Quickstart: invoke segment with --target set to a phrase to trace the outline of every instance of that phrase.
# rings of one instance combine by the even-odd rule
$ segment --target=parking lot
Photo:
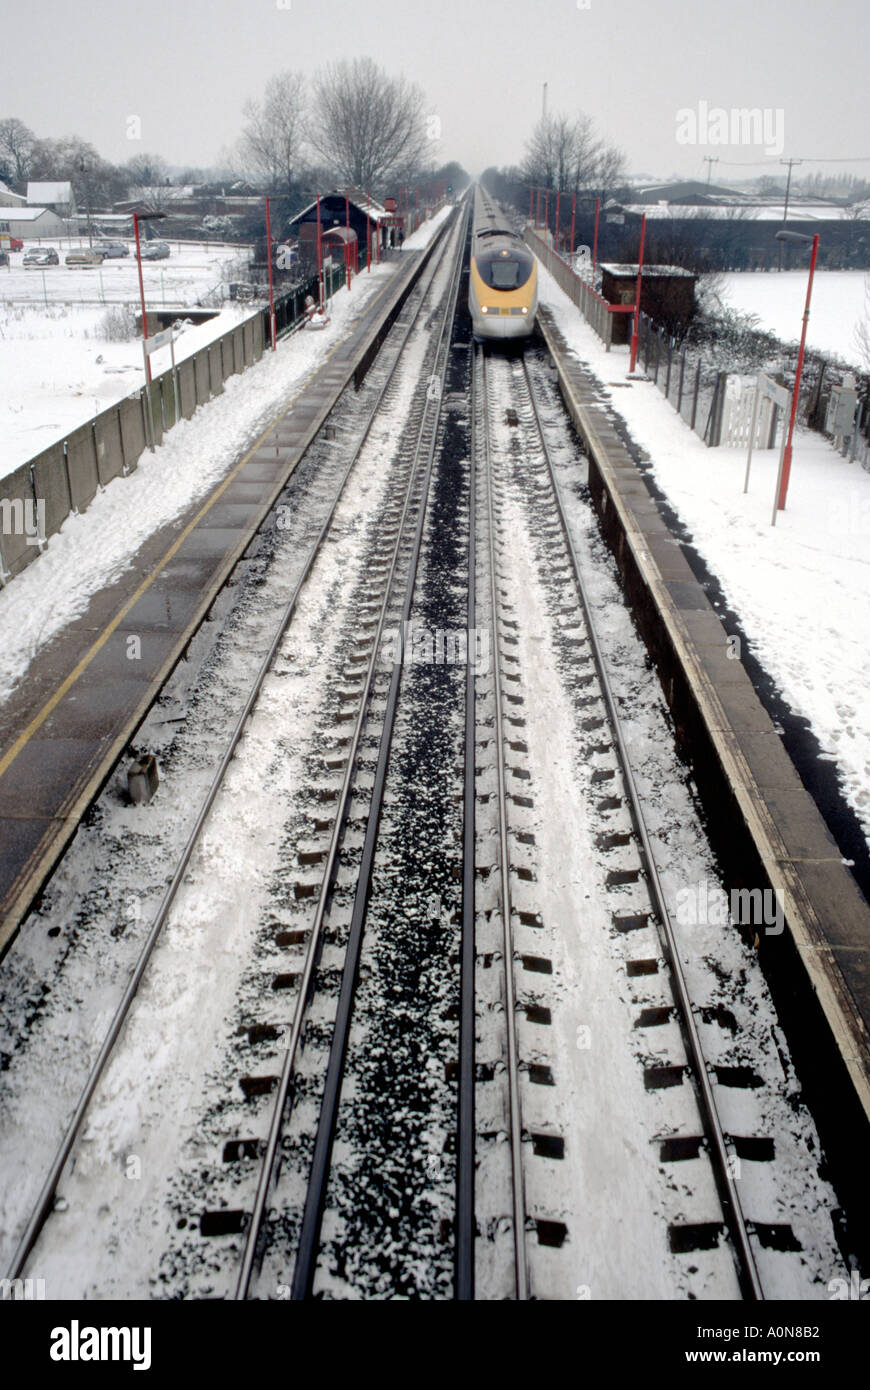
[[[24,251],[9,253],[10,266],[0,266],[0,304],[83,304],[139,303],[139,287],[134,241],[125,239],[131,253],[128,257],[106,259],[99,267],[69,268],[63,263],[67,252],[88,248],[88,238],[24,242]],[[154,306],[190,307],[219,287],[233,262],[246,263],[250,248],[216,243],[179,242],[169,241],[170,257],[160,260],[142,260],[146,302]],[[59,265],[25,268],[22,263],[25,252],[36,245],[51,246],[58,252]]]

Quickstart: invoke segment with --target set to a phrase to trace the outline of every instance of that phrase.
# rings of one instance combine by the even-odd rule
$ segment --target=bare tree
[[[126,180],[117,167],[102,159],[93,145],[76,135],[38,141],[33,145],[30,178],[37,180],[71,181],[78,206],[89,208],[110,204],[114,199],[123,196]]]
[[[33,150],[36,143],[36,138],[31,130],[19,118],[12,117],[0,119],[0,159],[7,168],[9,177],[18,184],[24,184],[30,175]]]
[[[244,108],[245,123],[240,141],[240,156],[255,174],[261,177],[271,191],[287,194],[291,192],[301,158],[304,133],[305,79],[303,75],[288,70],[272,76],[266,84],[262,102],[248,101]]]
[[[315,79],[314,106],[310,129],[311,144],[324,161],[343,179],[361,188],[381,187],[421,166],[427,147],[424,113],[424,96],[420,88],[401,78],[392,78],[368,57],[327,66]]]
[[[582,112],[573,118],[557,112],[539,119],[526,148],[523,172],[526,181],[539,186],[566,190],[598,189],[606,193],[617,185],[623,175],[624,155],[596,135],[593,120]]]
[[[169,183],[169,169],[165,160],[159,155],[147,153],[143,153],[132,157],[123,167],[130,177],[131,186],[142,188],[156,188]]]
[[[865,274],[864,284],[865,292],[865,303],[863,315],[854,329],[854,341],[865,368],[870,371],[870,274]]]

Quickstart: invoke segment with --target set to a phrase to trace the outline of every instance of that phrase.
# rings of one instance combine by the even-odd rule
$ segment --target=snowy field
[[[105,319],[127,303],[138,313],[139,294],[136,258],[106,260],[99,269],[68,271],[62,261],[73,242],[53,243],[61,259],[61,265],[28,271],[21,268],[22,253],[12,254],[12,272],[0,271],[0,479],[64,435],[139,388],[145,380],[140,339],[133,333],[127,341],[109,341],[105,335]],[[196,245],[172,242],[170,259],[142,264],[147,303],[156,308],[166,305],[194,305],[248,256],[237,247]],[[217,319],[186,331],[176,346],[176,361],[186,357],[229,329],[251,310],[226,306]],[[170,366],[170,353],[165,349],[151,359],[155,376]]]
[[[141,341],[137,335],[123,342],[107,341],[103,325],[113,302],[128,301],[138,306],[136,262],[106,261],[101,271],[68,272],[63,265],[44,271],[53,293],[65,288],[67,302],[41,302],[41,272],[18,270],[18,282],[24,282],[29,295],[27,302],[10,299],[7,278],[0,268],[0,479],[68,433],[141,387],[145,380]],[[170,260],[143,264],[147,302],[155,307],[180,302],[192,305],[228,271],[240,254],[236,247],[198,247],[172,242]],[[228,303],[214,320],[187,328],[175,344],[176,361],[181,361],[226,332],[251,313],[251,308]],[[108,304],[76,302],[75,295],[95,292],[96,276],[127,285],[127,291],[107,296]],[[405,241],[406,250],[422,249],[450,211],[446,206]],[[151,356],[154,376],[171,367],[168,347]],[[68,245],[58,249],[62,260]],[[21,253],[12,257],[20,267]]]
[[[870,685],[870,473],[840,458],[821,436],[799,431],[796,436],[787,509],[770,526],[779,450],[755,452],[749,492],[744,495],[745,449],[708,449],[670,407],[652,382],[635,381],[627,388],[628,348],[614,348],[609,354],[550,275],[539,266],[541,302],[551,309],[569,345],[600,379],[611,408],[625,420],[634,439],[649,455],[655,478],[691,534],[694,544],[720,582],[730,607],[737,612],[754,652],[794,711],[808,718],[825,756],[836,763],[843,790],[870,842],[870,723],[865,693]]]
[[[814,281],[807,341],[808,347],[836,353],[857,366],[862,366],[862,359],[855,337],[856,326],[865,316],[870,324],[870,277],[863,271],[817,271]],[[798,271],[729,273],[723,276],[725,287],[722,298],[729,307],[757,315],[763,328],[773,332],[785,342],[799,341],[808,280],[808,259],[806,269]]]
[[[107,309],[56,305],[38,307],[5,305],[0,320],[0,478],[144,384],[145,378],[141,340],[138,336],[122,342],[106,341],[103,325]],[[251,314],[250,306],[227,305],[213,320],[187,328],[175,342],[176,362],[180,362]],[[152,355],[152,371],[155,376],[171,366],[170,350],[165,348]]]

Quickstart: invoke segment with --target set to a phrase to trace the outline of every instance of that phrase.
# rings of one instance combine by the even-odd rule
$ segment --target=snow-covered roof
[[[643,272],[644,277],[697,278],[696,273],[680,267],[666,264],[648,264],[644,263]],[[636,278],[638,273],[638,264],[610,263],[601,262],[600,266],[601,270],[610,272],[615,278]]]
[[[321,204],[325,198],[336,197],[347,198],[349,203],[364,213],[374,222],[393,218],[394,214],[388,213],[386,209],[374,199],[370,199],[363,193],[353,187],[333,189],[321,196]],[[291,224],[301,220],[311,209],[316,208],[316,200],[315,199],[290,219]]]
[[[26,201],[23,195],[16,194],[0,179],[0,197],[8,198],[13,200],[17,203],[25,203]]]
[[[129,198],[144,201],[160,200],[165,201],[179,200],[196,196],[195,186],[157,185],[159,186],[142,186],[132,187],[128,189]]]
[[[34,221],[47,214],[55,217],[53,210],[42,207],[15,207],[4,210],[0,209],[0,220],[16,222]]]
[[[27,203],[33,205],[38,204],[67,203],[73,203],[72,184],[68,181],[64,182],[28,182],[27,189]]]
[[[672,203],[646,204],[623,204],[622,210],[639,217],[645,213],[648,220],[668,219],[677,220],[700,220],[733,218],[737,220],[784,222],[784,206],[781,202],[768,204],[722,204],[699,206]],[[854,210],[831,204],[816,203],[804,204],[798,201],[790,201],[788,212],[789,222],[834,221],[854,217]]]

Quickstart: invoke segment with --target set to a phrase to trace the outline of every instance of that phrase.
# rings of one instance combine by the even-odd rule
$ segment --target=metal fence
[[[723,372],[708,362],[698,348],[682,344],[642,313],[639,320],[639,362],[671,405],[710,448],[724,443],[723,423],[729,378],[738,374]],[[820,353],[807,353],[803,364],[797,420],[803,426],[828,438],[843,456],[870,470],[870,378],[857,371],[858,408],[853,431],[850,435],[836,438],[826,430],[827,410],[832,388],[845,370]],[[797,346],[781,344],[777,362],[785,387],[793,388],[797,359]],[[783,413],[775,407],[772,413],[767,443],[757,446],[773,448]]]
[[[613,337],[613,314],[626,312],[626,306],[611,304],[595,291],[585,278],[581,278],[556,252],[551,246],[530,227],[525,227],[523,235],[526,242],[554,278],[560,287],[578,307],[586,320],[603,342],[607,351],[611,348]]]
[[[677,412],[709,448],[720,444],[727,380],[727,375],[707,362],[700,351],[685,344],[679,345],[676,339],[654,323],[648,315],[640,313],[638,327],[638,362],[642,364],[645,375],[650,378]]]
[[[268,307],[259,307],[253,314],[171,370],[162,373],[138,391],[105,410],[0,480],[0,585],[5,585],[39,555],[70,514],[84,512],[99,491],[115,478],[132,473],[146,449],[160,445],[164,434],[182,418],[190,418],[198,407],[220,394],[227,377],[242,372],[261,358],[270,340]],[[274,301],[278,336],[287,335],[301,323],[306,295],[317,297],[317,278],[298,286]],[[330,267],[324,273],[324,291],[329,298],[345,283],[344,267]]]

